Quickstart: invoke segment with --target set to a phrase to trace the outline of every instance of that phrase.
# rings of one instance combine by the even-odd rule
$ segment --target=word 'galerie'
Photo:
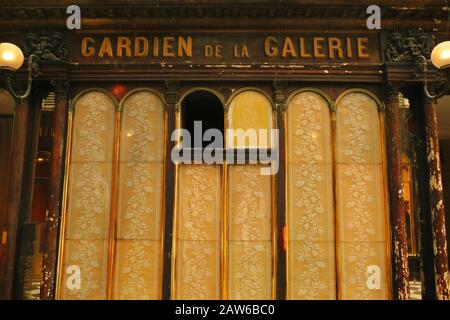
[[[215,58],[224,58],[226,49],[225,45],[216,43],[218,41],[196,43],[192,36],[156,36],[152,37],[138,36],[124,36],[96,38],[87,36],[82,38],[80,51],[83,57],[114,58],[114,57],[139,58],[151,57],[156,58],[191,58],[197,53],[205,57],[211,56],[211,50]],[[237,43],[232,45],[232,58],[251,58],[253,50],[258,51],[262,50],[265,57],[272,58],[327,59],[350,59],[354,58],[363,59],[370,59],[368,45],[370,40],[366,37],[314,36],[268,36],[258,40],[254,43]]]

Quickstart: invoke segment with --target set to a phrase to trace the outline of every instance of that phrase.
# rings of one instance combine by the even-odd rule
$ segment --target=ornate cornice
[[[142,27],[148,25],[164,25],[166,29],[176,28],[181,25],[188,24],[193,27],[210,28],[240,29],[243,25],[269,30],[273,27],[280,26],[280,22],[287,21],[283,28],[288,29],[292,24],[317,28],[324,26],[340,29],[344,28],[353,29],[366,29],[367,5],[362,3],[350,6],[344,1],[329,1],[329,5],[317,5],[312,1],[287,1],[282,5],[270,1],[255,3],[244,1],[223,2],[217,1],[211,2],[191,1],[161,1],[145,5],[141,2],[126,3],[116,2],[112,4],[102,5],[95,1],[85,1],[79,4],[82,10],[82,30],[97,29],[111,29],[126,25]],[[415,24],[427,30],[445,30],[446,11],[442,9],[442,4],[437,1],[430,1],[428,6],[420,5],[412,1],[404,1],[401,6],[395,5],[387,1],[380,1],[381,12],[383,19],[383,29],[388,29],[395,25],[407,28]],[[58,4],[36,6],[10,1],[4,1],[0,15],[0,25],[13,25],[20,29],[25,28],[30,25],[55,26],[63,26],[66,18],[66,6]]]

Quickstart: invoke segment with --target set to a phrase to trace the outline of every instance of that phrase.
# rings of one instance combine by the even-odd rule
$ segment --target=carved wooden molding
[[[284,112],[286,109],[286,99],[285,92],[286,94],[287,81],[284,81],[276,80],[274,82],[273,80],[274,96],[275,105],[274,106],[276,110],[281,110],[279,111]]]
[[[166,101],[168,106],[173,106],[175,107],[175,111],[178,112],[180,106],[177,104],[179,96],[178,90],[179,88],[179,81],[165,81],[166,91]]]
[[[387,42],[384,51],[384,57],[386,62],[414,62],[420,54],[428,59],[430,56],[431,50],[433,46],[434,40],[432,36],[420,30],[404,30],[400,31],[398,30],[387,35]]]
[[[27,57],[32,54],[38,57],[43,61],[67,61],[69,56],[69,51],[65,39],[64,35],[60,32],[56,31],[51,31],[43,30],[37,32],[33,31],[26,34],[24,41],[24,53]]]
[[[70,86],[69,82],[64,80],[53,80],[49,82],[54,89],[55,93],[55,99],[59,100],[67,100],[69,96],[69,92]]]
[[[305,20],[309,20],[303,24],[310,27],[313,20],[316,24],[332,24],[337,27],[345,25],[351,28],[365,28],[366,11],[367,5],[348,6],[347,3],[339,2],[328,5],[317,5],[293,3],[287,3],[281,6],[277,3],[270,4],[269,2],[257,4],[241,2],[232,4],[210,3],[173,3],[144,4],[140,3],[124,5],[120,3],[103,6],[93,2],[88,6],[83,6],[83,29],[99,27],[108,24],[108,28],[114,28],[118,24],[109,24],[107,21],[113,19],[143,21],[145,25],[150,21],[160,21],[164,19],[175,21],[185,19],[193,20],[197,19],[206,20],[231,21],[239,26],[238,20],[251,21],[260,21],[289,19],[291,22]],[[445,24],[438,25],[434,21],[447,19],[445,11],[441,10],[442,4],[429,5],[420,7],[403,3],[403,6],[382,5],[383,28],[388,27],[390,22],[395,22],[396,25],[412,22],[422,26],[437,27],[445,29]],[[0,14],[2,21],[19,25],[23,21],[31,21],[49,24],[64,21],[66,17],[65,11],[66,6],[60,5],[18,5],[13,1],[9,5],[5,3]],[[205,28],[205,23],[198,23],[200,29]],[[348,21],[345,23],[337,23],[337,19]],[[402,8],[408,6],[408,11]],[[395,19],[400,15],[402,19]],[[350,21],[359,21],[356,24]]]

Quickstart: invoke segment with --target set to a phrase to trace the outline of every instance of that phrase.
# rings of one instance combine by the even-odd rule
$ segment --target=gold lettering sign
[[[188,61],[206,61],[213,60],[223,62],[228,60],[237,61],[267,62],[305,60],[333,61],[346,60],[363,60],[380,61],[376,37],[359,35],[299,34],[297,35],[273,35],[261,36],[255,35],[245,36],[223,35],[206,36],[200,35],[195,36],[185,35],[160,35],[156,36],[140,35],[113,35],[103,36],[97,35],[83,36],[80,40],[80,53],[83,60],[90,59],[132,59],[169,61],[173,59]]]

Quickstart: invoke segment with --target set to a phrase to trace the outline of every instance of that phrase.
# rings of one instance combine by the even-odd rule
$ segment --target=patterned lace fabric
[[[288,247],[289,265],[289,299],[335,299],[335,259],[334,224],[332,155],[331,128],[329,104],[320,94],[312,91],[304,91],[295,95],[290,101],[288,108],[288,175],[288,219],[289,241]]]
[[[118,196],[116,228],[117,232],[114,236],[114,275],[112,279],[107,280],[108,270],[112,257],[109,253],[110,219],[114,213],[111,207],[111,201],[114,188],[112,184],[113,158],[115,135],[115,104],[107,94],[100,91],[90,91],[79,98],[74,107],[74,114],[71,153],[68,200],[66,219],[63,274],[61,285],[61,297],[69,299],[107,299],[108,281],[113,281],[113,298],[122,299],[156,299],[160,297],[161,287],[161,232],[163,149],[164,142],[163,113],[164,107],[160,98],[151,91],[139,91],[132,94],[124,101],[121,117],[120,150],[118,169]],[[65,285],[67,280],[66,267],[73,265],[78,266],[81,274],[81,288],[70,289]]]

